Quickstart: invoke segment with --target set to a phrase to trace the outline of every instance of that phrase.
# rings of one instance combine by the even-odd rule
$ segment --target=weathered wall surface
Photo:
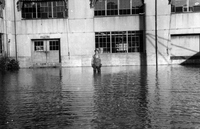
[[[170,64],[170,53],[169,49],[170,45],[169,39],[170,41],[170,35],[169,31],[170,27],[170,5],[168,5],[168,1],[164,0],[157,0],[157,30],[158,38],[157,45],[158,51],[157,49],[158,55],[158,64]],[[146,4],[146,44],[147,60],[147,64],[150,65],[155,65],[156,63],[156,54],[155,45],[156,47],[155,40],[155,0],[151,0],[151,1],[146,0],[145,2]]]
[[[146,60],[147,65],[156,65],[155,34],[155,0],[150,0],[152,1],[145,0],[146,10],[145,20],[142,15],[123,16],[101,17],[94,17],[94,9],[90,8],[89,4],[89,0],[69,0],[69,9],[68,18],[59,19],[55,19],[21,20],[21,12],[18,12],[16,8],[16,0],[15,0],[16,22],[16,32],[17,54],[21,67],[28,67],[32,66],[31,52],[32,40],[35,39],[41,39],[44,37],[60,39],[61,47],[61,62],[62,66],[91,66],[91,60],[95,47],[95,32],[110,31],[130,31],[145,30],[146,34],[145,40],[146,44],[146,57],[144,53],[133,53],[101,54],[103,66],[122,65],[141,65],[142,61]],[[158,64],[177,64],[181,62],[178,62],[171,61],[170,58],[176,49],[174,49],[174,45],[171,40],[171,35],[190,34],[199,34],[200,30],[200,22],[198,22],[200,18],[199,13],[191,13],[171,14],[171,6],[169,5],[167,0],[157,0],[158,4],[157,17],[158,33]],[[14,6],[12,1],[6,1],[7,18],[7,36],[10,41],[9,46],[9,54],[12,58],[16,56],[15,41],[15,35],[14,12]],[[197,46],[193,46],[189,44],[190,49]],[[145,21],[145,27],[144,24],[144,19]]]
[[[198,12],[189,12],[191,13],[187,13],[173,14],[171,16],[171,28],[170,32],[172,36],[171,43],[172,44],[171,47],[172,55],[171,53],[172,60],[172,64],[192,63],[196,64],[198,63],[199,65],[200,61],[199,55],[200,51],[200,28],[200,24],[199,19],[200,21],[200,16]]]
[[[104,31],[116,31],[137,30],[141,30],[142,28],[141,22],[139,16],[130,16],[98,18],[94,18],[94,10],[90,8],[89,4],[89,0],[69,0],[69,17],[66,19],[53,19],[39,20],[41,19],[35,20],[21,20],[21,12],[16,11],[16,25],[17,39],[17,43],[18,59],[19,57],[21,67],[29,67],[32,65],[31,58],[31,48],[32,44],[31,39],[40,39],[46,36],[51,39],[54,38],[59,38],[61,42],[61,56],[62,66],[91,66],[91,60],[93,53],[94,55],[95,43],[95,32]],[[104,66],[117,65],[140,65],[140,53],[133,53],[131,54],[103,54],[101,55]],[[11,56],[15,56],[15,49],[14,42],[12,42],[11,51]],[[10,16],[9,18],[12,24],[13,20]],[[15,30],[10,30],[13,34]]]

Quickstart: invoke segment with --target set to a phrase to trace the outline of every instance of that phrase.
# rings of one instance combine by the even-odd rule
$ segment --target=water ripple
[[[145,67],[131,66],[129,67],[103,67],[101,74],[94,74],[91,68],[73,68],[51,69],[22,69],[18,72],[0,74],[0,128],[5,129],[30,129],[34,128],[47,129],[61,128],[74,129],[130,129],[166,129],[187,128],[196,129],[200,128],[200,67],[170,66],[165,66],[159,67],[158,72],[154,66]]]

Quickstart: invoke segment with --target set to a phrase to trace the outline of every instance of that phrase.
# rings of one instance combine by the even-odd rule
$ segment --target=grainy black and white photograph
[[[200,0],[0,0],[0,129],[200,129]]]

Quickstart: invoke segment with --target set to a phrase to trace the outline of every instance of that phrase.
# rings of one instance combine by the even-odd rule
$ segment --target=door
[[[59,66],[60,62],[60,41],[58,40],[35,40],[33,41],[32,58],[33,66],[40,66],[38,67],[45,66]]]

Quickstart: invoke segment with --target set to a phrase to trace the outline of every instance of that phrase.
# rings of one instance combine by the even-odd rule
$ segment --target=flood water
[[[131,66],[127,67],[103,67],[101,74],[94,74],[91,67],[75,68],[55,68],[33,69],[21,69],[17,72],[9,72],[0,74],[0,129],[200,129],[200,66],[159,66],[157,72],[154,66],[143,67],[137,66]]]

